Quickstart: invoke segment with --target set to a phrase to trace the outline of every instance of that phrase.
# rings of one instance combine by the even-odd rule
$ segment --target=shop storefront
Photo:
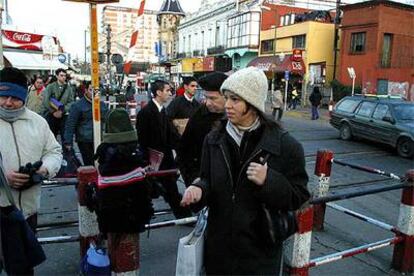
[[[3,55],[6,66],[12,66],[21,69],[28,75],[41,74],[45,74],[49,71],[53,71],[59,68],[67,69],[68,66],[58,61],[56,53],[51,55],[46,55],[43,50],[46,38],[48,42],[53,44],[58,51],[61,52],[57,38],[38,34],[8,30],[2,30]]]
[[[251,66],[256,67],[264,71],[269,81],[269,91],[271,87],[272,80],[274,80],[276,87],[284,86],[284,80],[285,72],[288,71],[290,76],[289,81],[291,85],[296,87],[301,88],[304,76],[306,72],[305,68],[305,64],[301,58],[295,58],[294,55],[278,55],[274,56],[266,56],[258,57],[251,61],[247,66]]]

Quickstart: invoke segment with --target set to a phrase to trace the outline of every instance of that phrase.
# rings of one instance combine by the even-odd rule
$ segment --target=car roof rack
[[[371,98],[381,100],[381,99],[396,100],[402,100],[404,101],[406,99],[402,97],[404,96],[392,95],[386,95],[368,94],[355,94],[355,96],[358,96],[366,98]]]

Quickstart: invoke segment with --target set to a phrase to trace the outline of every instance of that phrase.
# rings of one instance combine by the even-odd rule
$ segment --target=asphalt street
[[[308,111],[289,111],[282,121],[283,126],[297,139],[301,142],[304,148],[307,162],[306,168],[310,177],[309,188],[312,189],[317,182],[314,171],[316,153],[318,149],[329,149],[334,151],[334,157],[338,159],[375,167],[401,175],[414,166],[413,160],[404,159],[397,156],[394,150],[388,147],[365,141],[342,141],[338,139],[338,132],[327,123],[326,116],[322,116],[322,120],[311,121]],[[328,208],[324,232],[312,232],[312,240],[311,259],[394,236],[393,234]],[[180,226],[153,230],[141,234],[141,275],[174,275],[178,240],[191,231],[191,227]],[[392,247],[387,247],[372,252],[359,255],[311,269],[311,275],[400,275],[390,270],[392,255]],[[40,212],[40,224],[77,220],[77,200],[74,187],[55,187],[42,189],[42,204]],[[401,191],[397,190],[348,200],[337,201],[337,204],[393,225],[397,223]],[[44,245],[48,259],[36,269],[36,275],[74,275],[78,274],[79,258],[79,243]],[[330,184],[333,189],[340,189],[363,185],[388,185],[394,182],[387,178],[334,165]],[[77,235],[77,227],[67,227],[59,229],[40,231],[38,236],[43,237],[66,235]],[[154,201],[156,209],[163,209],[168,207],[162,200]],[[156,221],[172,219],[171,215],[156,217]],[[184,187],[181,182],[180,189]]]

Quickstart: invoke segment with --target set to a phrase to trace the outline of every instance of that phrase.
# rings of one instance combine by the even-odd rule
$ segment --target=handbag
[[[6,207],[0,207],[1,242],[4,259],[4,267],[8,275],[24,274],[29,271],[46,260],[45,254],[34,233],[26,221],[21,211],[16,206],[9,186],[2,170],[0,170],[0,183],[11,205]]]
[[[295,213],[294,211],[271,210],[263,202],[262,208],[264,215],[262,221],[263,223],[262,228],[265,232],[265,240],[271,245],[276,245],[281,243],[287,239],[296,232],[298,231],[298,226]],[[261,163],[265,164],[269,158],[271,154],[267,154],[263,159]]]
[[[203,261],[204,255],[204,235],[207,223],[208,211],[206,206],[200,213],[195,227],[193,231],[188,235],[184,237],[179,240],[177,256],[176,269],[176,276],[188,276],[203,275],[204,273]]]
[[[269,209],[262,203],[262,207],[264,214],[264,219],[263,217],[264,223],[263,228],[266,232],[264,237],[273,245],[280,244],[291,236],[298,231],[298,226],[295,213],[294,211],[283,211],[279,210],[275,211]]]
[[[80,268],[81,275],[88,276],[111,276],[111,271],[110,260],[106,249],[97,247],[91,243],[84,257],[81,259]]]

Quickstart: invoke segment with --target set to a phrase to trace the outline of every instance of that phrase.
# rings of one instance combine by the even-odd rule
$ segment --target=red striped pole
[[[78,214],[79,224],[80,246],[80,250],[81,258],[85,255],[89,246],[90,241],[95,241],[99,233],[99,229],[95,212],[92,212],[88,210],[86,202],[87,201],[86,194],[88,183],[97,182],[98,175],[96,169],[92,166],[87,166],[85,167],[80,167],[78,170],[78,178],[79,182],[77,190],[78,194]]]
[[[141,0],[137,15],[137,21],[134,32],[132,34],[127,56],[124,66],[124,71],[127,75],[131,72],[130,71],[132,64],[132,59],[134,51],[133,50],[136,44],[138,38],[139,32],[138,26],[144,12],[145,0]]]
[[[139,275],[139,269],[140,265],[139,258],[139,233],[108,233],[108,247],[113,275]]]
[[[401,273],[410,273],[414,272],[414,168],[406,173],[406,180],[409,185],[408,187],[403,189],[401,202],[400,207],[398,223],[398,228],[400,232],[397,236],[403,237],[403,241],[395,246],[394,248],[392,266],[393,268]]]
[[[284,248],[285,252],[285,257],[287,257],[288,273],[289,275],[300,276],[307,276],[309,268],[308,265],[310,257],[311,244],[311,240],[313,220],[313,213],[314,211],[312,206],[297,211],[298,231],[288,243]]]
[[[318,150],[316,159],[315,170],[315,174],[318,178],[318,184],[313,191],[313,198],[318,198],[323,197],[327,195],[329,190],[329,184],[332,166],[333,152],[329,150]],[[313,229],[317,231],[323,230],[324,218],[325,217],[326,203],[314,204],[314,220]]]

